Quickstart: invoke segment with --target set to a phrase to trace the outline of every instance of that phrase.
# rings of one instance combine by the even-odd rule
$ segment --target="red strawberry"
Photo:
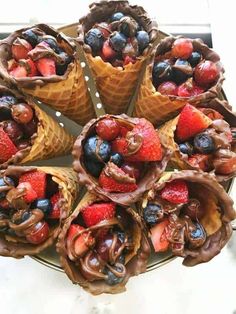
[[[33,244],[39,244],[43,242],[49,237],[49,233],[50,231],[48,223],[45,221],[40,221],[28,229],[27,228],[27,233],[26,237],[27,241]]]
[[[21,182],[23,183],[19,183],[19,186],[18,184],[17,189],[23,189],[23,190],[25,193],[23,197],[26,203],[31,203],[38,198],[37,194],[29,182]]]
[[[137,60],[133,57],[131,57],[127,55],[126,57],[125,55],[124,64],[125,65],[126,65],[130,63],[134,64],[136,61]]]
[[[95,203],[89,206],[85,207],[82,211],[82,216],[85,223],[87,227],[93,226],[106,219],[110,219],[114,217],[115,216],[116,204],[111,202],[109,203]]]
[[[75,235],[84,230],[85,230],[85,228],[77,224],[71,224],[67,234],[67,244],[68,256],[72,261],[76,259],[76,258],[84,255],[94,243],[95,241],[93,237],[87,232],[82,233],[80,236],[78,236],[74,243],[74,248],[71,250],[74,251],[76,256],[72,254],[70,249],[71,243],[72,242]]]
[[[10,76],[11,74],[14,78],[18,78],[27,77],[27,71],[24,66],[20,65],[16,66],[13,70],[10,71]]]
[[[111,163],[110,162],[108,167],[111,169],[112,167],[112,172],[120,175],[120,177],[124,177],[124,182],[117,181],[114,177],[110,176],[107,175],[107,167],[104,168],[100,175],[99,179],[99,183],[101,187],[105,190],[109,192],[124,192],[122,193],[135,191],[137,188],[137,186],[134,178],[132,178],[121,169],[116,166],[115,164]]]
[[[207,117],[211,119],[211,120],[224,119],[223,115],[222,115],[218,112],[216,110],[209,108],[199,108],[200,111],[204,113]]]
[[[60,209],[59,202],[61,199],[61,197],[60,192],[57,192],[57,193],[53,195],[50,199],[52,207],[52,209],[48,217],[52,219],[59,219],[60,217]]]
[[[196,85],[192,79],[192,77],[185,82],[179,86],[177,92],[178,96],[183,97],[187,97],[196,96],[203,93],[204,91],[204,89]]]
[[[179,180],[174,180],[170,182],[167,182],[165,186],[160,192],[160,196],[164,199],[172,203],[178,204],[187,203],[189,198],[188,192],[188,188],[186,182],[183,180],[177,179]]]
[[[109,43],[109,40],[106,40],[103,45],[102,49],[102,53],[103,55],[104,61],[112,59],[116,56],[116,53],[117,55],[116,51],[113,50]]]
[[[219,166],[218,164],[216,170],[217,174],[219,174],[226,175],[234,173],[236,170],[236,154],[232,153],[232,157],[230,158],[220,158],[221,162]],[[217,160],[216,161],[217,163]]]
[[[12,59],[7,62],[8,64],[8,71],[12,71],[13,69],[17,67],[18,64],[15,59]]]
[[[54,60],[49,58],[41,58],[35,62],[38,70],[41,74],[42,76],[47,77],[51,76],[56,74],[56,65]]]
[[[13,42],[12,47],[12,55],[15,60],[26,59],[29,51],[32,50],[32,45],[31,47],[30,43],[23,39],[19,38],[18,38]]]
[[[186,104],[179,116],[179,118],[176,130],[176,135],[178,140],[180,141],[184,141],[189,139],[199,133],[205,130],[212,122],[212,120],[210,119],[200,111],[194,107],[189,104]]]
[[[151,239],[155,252],[162,252],[167,250],[169,246],[169,242],[166,236],[166,227],[167,227],[169,223],[168,219],[165,220],[159,223],[150,229],[151,237]]]
[[[27,72],[27,76],[30,77],[32,77],[38,75],[38,71],[34,62],[30,59],[25,59],[27,60],[21,60],[19,61],[19,65],[24,66]]]
[[[46,174],[47,173],[36,170],[37,171],[31,171],[24,174],[20,176],[19,181],[19,183],[23,183],[25,182],[30,183],[33,189],[36,193],[37,194],[37,198],[45,198],[46,186]]]
[[[9,159],[14,155],[16,154],[18,150],[9,137],[4,131],[1,127],[0,129],[0,163],[6,162]]]
[[[206,171],[210,171],[212,168],[211,161],[212,163],[212,157],[210,155],[202,154],[195,154],[188,158],[188,163],[194,167],[199,167],[201,170]]]
[[[122,137],[126,137],[126,136],[129,131],[129,129],[123,126],[121,126],[120,129],[120,136]]]

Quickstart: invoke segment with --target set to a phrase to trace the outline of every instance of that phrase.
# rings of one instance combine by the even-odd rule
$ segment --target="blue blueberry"
[[[3,96],[1,97],[0,98],[0,121],[10,120],[11,118],[11,107],[12,105],[17,103],[17,101],[15,97],[11,96]]]
[[[146,223],[150,224],[151,225],[155,225],[161,217],[162,219],[164,214],[162,207],[158,204],[152,203],[148,203],[148,204],[143,210],[143,217]]]
[[[34,47],[40,42],[41,37],[36,34],[32,29],[29,29],[23,32],[22,33],[23,38],[27,41]]]
[[[100,162],[96,162],[89,160],[85,160],[84,163],[87,170],[91,175],[97,178],[100,176],[100,172],[101,174],[103,167],[104,169],[104,164]]]
[[[26,212],[23,213],[21,217],[21,221],[23,222],[28,220],[30,218],[31,214],[31,213],[26,211]]]
[[[41,36],[40,41],[46,42],[49,46],[52,49],[58,54],[62,52],[62,50],[58,45],[56,38],[52,37],[42,37]]]
[[[183,154],[187,154],[187,155],[191,156],[193,152],[193,147],[190,143],[187,142],[179,144],[179,149]]]
[[[108,141],[105,141],[101,139],[97,136],[92,136],[86,140],[84,147],[84,151],[85,157],[92,161],[97,162],[105,162],[109,161],[111,154],[111,146]]]
[[[124,254],[120,255],[117,259],[116,262],[123,264],[125,264],[125,255]]]
[[[115,13],[111,16],[111,22],[118,21],[125,16],[124,15],[122,12],[117,12]]]
[[[126,44],[127,40],[126,36],[119,32],[115,32],[111,34],[110,39],[110,43],[112,47],[115,51],[120,52],[122,51]]]
[[[178,84],[180,84],[187,80],[190,76],[191,78],[192,72],[193,71],[191,67],[191,66],[187,60],[179,59],[177,59],[175,63],[172,68],[173,68],[173,80]]]
[[[15,187],[15,183],[13,179],[9,177],[1,177],[0,180],[0,187],[4,187],[11,186]],[[6,194],[6,193],[7,192],[3,191],[1,192],[0,193],[0,199],[4,198]]]
[[[112,153],[110,160],[112,162],[115,164],[119,167],[120,167],[124,160],[121,154],[117,153]]]
[[[173,72],[172,68],[169,62],[165,61],[162,61],[154,64],[152,73],[153,81],[154,85],[157,86],[161,83],[165,81],[169,81],[172,80]]]
[[[124,279],[124,277],[117,277],[110,269],[106,267],[104,271],[107,276],[108,276],[106,280],[105,280],[108,285],[113,286],[117,284],[122,282]],[[117,272],[123,272],[123,267],[122,267],[118,265],[114,265],[113,267],[113,269],[114,267]]]
[[[192,53],[190,57],[188,60],[188,62],[192,65],[190,66],[194,67],[200,62],[201,58],[202,57],[200,53],[196,51],[192,52]]]
[[[147,32],[142,30],[140,31],[138,31],[136,36],[138,43],[140,53],[142,53],[145,48],[149,45],[149,36]]]
[[[103,37],[102,33],[99,29],[95,28],[92,28],[86,33],[85,38],[85,43],[89,45],[94,53],[99,52],[101,49],[103,45]]]
[[[49,199],[43,198],[39,198],[41,199],[38,199],[34,202],[33,203],[31,206],[31,208],[39,209],[40,210],[46,215],[47,215],[51,212],[52,208],[52,205]]]
[[[206,234],[204,229],[201,224],[200,224],[197,222],[195,222],[196,229],[195,229],[191,232],[191,236],[193,239],[204,238],[206,237]]]
[[[66,71],[68,66],[72,61],[72,57],[68,55],[68,54],[64,52],[60,52],[59,56],[60,55],[62,57],[63,61],[61,63],[57,63],[56,67],[56,71],[57,75],[63,75]]]
[[[209,135],[205,133],[199,133],[199,134],[195,136],[194,141],[194,149],[198,152],[204,154],[209,154],[214,152],[215,150],[215,146],[213,138]]]

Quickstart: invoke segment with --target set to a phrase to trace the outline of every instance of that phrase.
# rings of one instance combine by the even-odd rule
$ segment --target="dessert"
[[[232,227],[230,223],[236,217],[236,213],[233,208],[233,202],[221,185],[213,177],[206,173],[202,173],[194,170],[184,170],[182,171],[165,173],[149,192],[145,195],[141,208],[141,212],[145,222],[149,230],[150,238],[155,252],[163,252],[170,249],[174,255],[184,257],[183,264],[187,266],[193,266],[200,263],[207,262],[219,253],[228,241],[232,233]]]
[[[0,255],[18,258],[28,255],[33,255],[37,254],[54,243],[60,231],[62,221],[67,218],[72,209],[77,193],[78,186],[76,176],[71,168],[49,167],[29,167],[9,166],[8,169],[1,171],[0,176]]]
[[[223,80],[224,80],[223,74],[224,70],[220,61],[220,57],[200,39],[193,39],[169,36],[163,39],[157,46],[156,54],[151,63],[147,66],[143,81],[140,88],[135,108],[135,115],[139,117],[144,117],[151,121],[154,125],[159,125],[175,115],[187,102],[194,105],[205,102],[216,97],[220,93]]]
[[[146,270],[147,261],[150,252],[150,248],[142,229],[142,223],[139,215],[131,208],[120,207],[116,203],[110,202],[105,202],[93,194],[87,193],[72,214],[65,222],[57,242],[57,250],[60,255],[60,262],[67,275],[73,283],[79,284],[86,290],[95,295],[103,293],[118,293],[125,290],[125,285],[129,277],[140,274]]]
[[[75,45],[62,34],[45,24],[39,24],[29,28],[24,28],[13,33],[8,37],[0,42],[0,74],[4,81],[11,86],[16,86],[26,94],[33,96],[38,100],[49,105],[80,124],[84,124],[94,117],[95,115],[85,81],[79,60],[77,59]]]
[[[163,145],[173,150],[171,161],[174,166],[183,169],[197,169],[208,172],[214,173],[219,181],[225,181],[236,175],[236,158],[235,135],[236,116],[226,107],[224,102],[217,99],[205,104],[201,104],[197,109],[190,104],[186,104],[179,116],[165,123],[159,130],[161,140]]]
[[[163,150],[157,133],[152,124],[145,119],[131,118],[125,115],[116,116],[112,115],[105,115],[97,119],[91,120],[84,128],[75,142],[73,151],[74,161],[73,165],[74,169],[78,174],[79,182],[84,185],[90,191],[95,193],[105,199],[109,199],[119,204],[127,206],[137,201],[146,190],[150,189],[152,185],[164,170],[169,159],[169,154]]]
[[[142,7],[136,5],[132,6],[128,1],[118,1],[111,0],[107,1],[99,1],[95,2],[90,5],[90,11],[87,15],[80,19],[80,24],[78,28],[78,40],[85,51],[87,60],[94,74],[96,81],[98,91],[105,107],[106,113],[115,114],[125,113],[130,100],[133,94],[133,91],[137,83],[143,63],[151,52],[154,41],[157,39],[158,32],[156,23],[150,19],[145,11]]]
[[[0,168],[4,168],[9,164],[25,163],[30,161],[46,159],[62,155],[65,155],[70,152],[73,144],[73,137],[52,118],[37,106],[30,98],[24,97],[20,94],[11,90],[4,86],[0,85]]]

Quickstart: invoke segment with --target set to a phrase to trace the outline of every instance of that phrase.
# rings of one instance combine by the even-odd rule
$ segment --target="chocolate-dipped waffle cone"
[[[173,251],[174,254],[184,258],[183,264],[187,266],[193,266],[200,263],[207,262],[219,253],[229,240],[232,234],[232,230],[231,221],[235,219],[236,213],[233,207],[233,201],[226,192],[221,185],[217,182],[215,178],[206,173],[202,173],[195,170],[183,170],[181,171],[165,172],[159,180],[154,186],[145,196],[140,207],[140,213],[143,214],[143,210],[149,201],[155,203],[155,198],[160,190],[164,188],[166,184],[174,180],[184,180],[188,185],[189,192],[192,197],[197,199],[200,203],[200,208],[203,207],[204,211],[202,216],[193,221],[201,224],[205,231],[205,241],[196,247],[192,247],[187,245],[180,248],[177,238],[171,238],[171,231],[167,231],[167,236],[170,236],[170,247]],[[183,213],[182,204],[172,204],[173,209],[164,213],[165,217],[173,224],[170,228],[176,228],[176,232],[182,228],[182,219],[186,218],[187,212]],[[189,232],[188,227],[184,232]],[[173,247],[174,246],[176,242],[177,247]]]
[[[84,17],[80,19],[80,24],[78,28],[78,40],[83,46],[88,62],[96,80],[97,88],[104,106],[107,113],[116,114],[120,114],[125,112],[133,94],[133,91],[136,85],[144,62],[150,54],[153,47],[152,46],[158,35],[157,24],[148,17],[147,14],[143,8],[137,5],[133,6],[128,3],[128,1],[122,0],[117,1],[111,0],[106,1],[93,2],[90,6],[90,12]],[[150,43],[143,53],[134,64],[131,63],[123,67],[114,67],[108,62],[103,61],[100,56],[93,57],[91,53],[91,48],[84,43],[84,37],[86,32],[95,24],[106,20],[115,12],[121,12],[132,17],[141,24],[144,30],[148,32],[150,40]]]
[[[95,295],[103,293],[109,293],[113,294],[125,291],[125,285],[129,279],[131,277],[139,274],[145,272],[150,251],[149,245],[143,230],[142,222],[140,217],[132,208],[122,209],[130,214],[133,220],[133,223],[129,231],[135,241],[133,248],[130,252],[126,254],[125,260],[126,274],[122,282],[112,286],[107,284],[104,279],[91,281],[86,279],[81,272],[81,268],[79,264],[76,264],[69,259],[67,253],[67,248],[66,239],[68,230],[73,220],[77,218],[82,209],[96,202],[101,201],[95,194],[90,193],[86,193],[72,214],[67,218],[59,235],[57,243],[57,250],[60,256],[60,262],[62,267],[71,281],[74,283],[79,285],[89,292]]]
[[[49,236],[43,243],[39,244],[31,244],[19,237],[6,234],[0,231],[0,255],[5,256],[17,258],[21,258],[27,255],[35,255],[39,253],[53,244],[58,236],[61,228],[61,224],[63,220],[65,220],[73,209],[73,205],[75,200],[77,196],[78,188],[78,184],[77,180],[76,175],[72,169],[68,167],[31,167],[9,166],[7,170],[1,171],[1,175],[18,177],[22,174],[26,173],[30,171],[35,170],[41,171],[52,176],[53,181],[58,184],[59,190],[62,196],[62,200],[60,202],[60,219],[55,223],[50,226],[50,231]]]
[[[64,75],[53,75],[49,77],[40,76],[20,78],[15,78],[8,73],[7,68],[7,62],[11,57],[11,46],[15,39],[22,34],[22,32],[29,28],[22,29],[15,32],[5,39],[0,42],[0,75],[4,81],[8,84],[15,86],[26,94],[34,97],[38,100],[50,106],[54,109],[59,111],[73,120],[82,125],[95,116],[91,101],[84,78],[82,68],[80,63],[76,56],[75,47],[63,34],[58,32],[54,29],[44,24],[39,24],[32,27],[37,28],[56,38],[67,52],[74,57],[74,61],[70,63]]]
[[[156,52],[156,57],[153,57],[152,63],[148,65],[145,72],[143,81],[140,87],[137,100],[135,106],[134,115],[140,117],[144,117],[149,120],[155,125],[159,125],[179,113],[178,112],[187,102],[195,106],[200,103],[203,103],[218,96],[221,90],[222,84],[224,79],[223,74],[224,71],[220,62],[220,57],[199,39],[191,39],[194,49],[202,53],[204,59],[209,60],[217,64],[220,70],[220,75],[216,83],[210,88],[201,94],[195,96],[187,97],[171,96],[163,95],[157,91],[152,82],[152,71],[155,59],[160,57],[160,60],[163,60],[165,55],[168,55],[168,51],[170,50],[173,43],[177,38],[170,36],[165,38],[158,44]]]

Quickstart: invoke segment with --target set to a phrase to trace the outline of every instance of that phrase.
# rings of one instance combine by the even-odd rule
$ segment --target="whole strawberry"
[[[6,134],[2,128],[0,128],[0,163],[6,162],[9,159],[16,154],[18,150],[11,140],[7,133]]]
[[[30,183],[34,191],[36,192],[37,198],[45,198],[46,188],[46,174],[45,172],[37,171],[30,171],[20,176],[19,181],[19,183]]]
[[[87,227],[89,227],[95,225],[104,220],[113,218],[115,215],[116,204],[111,202],[107,203],[95,203],[86,207],[82,210],[82,216],[85,223]]]

